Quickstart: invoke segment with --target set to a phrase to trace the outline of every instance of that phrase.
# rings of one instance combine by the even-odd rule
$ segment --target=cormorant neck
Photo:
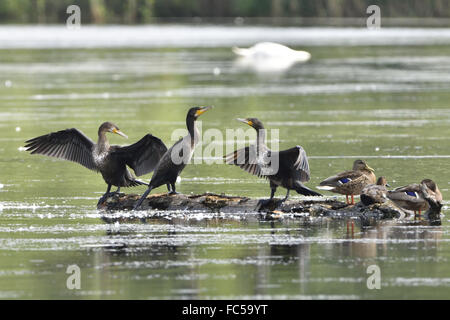
[[[187,117],[186,120],[186,125],[189,133],[192,139],[193,137],[194,139],[195,129],[195,119],[192,117]]]
[[[98,133],[98,140],[97,145],[100,152],[103,152],[108,150],[110,146],[105,132],[102,131]]]
[[[191,144],[192,146],[195,145],[198,139],[198,130],[196,126],[196,119],[193,117],[187,117],[186,121],[186,125],[191,139]]]
[[[266,136],[266,132],[265,128],[259,128],[261,129],[256,129],[257,135],[257,146],[260,147],[265,147]]]

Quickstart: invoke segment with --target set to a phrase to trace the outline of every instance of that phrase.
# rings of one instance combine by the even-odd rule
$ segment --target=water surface
[[[125,221],[109,224],[102,221],[103,213],[95,210],[96,201],[107,188],[101,177],[76,164],[27,154],[22,148],[26,139],[52,131],[76,126],[93,139],[102,121],[114,121],[129,137],[128,142],[117,136],[111,138],[112,143],[123,144],[135,141],[149,131],[170,144],[173,129],[183,128],[186,110],[193,105],[215,105],[215,109],[202,116],[203,131],[212,128],[222,130],[242,128],[236,117],[258,117],[269,128],[279,128],[280,149],[302,144],[309,156],[312,178],[308,185],[314,187],[324,178],[351,167],[354,159],[363,158],[395,187],[429,178],[438,182],[445,199],[449,198],[450,53],[448,29],[385,30],[385,38],[375,35],[364,43],[361,30],[347,30],[346,37],[336,38],[342,29],[302,29],[302,39],[291,29],[276,28],[260,30],[219,27],[202,28],[196,41],[183,37],[194,31],[177,26],[179,33],[167,33],[171,27],[151,29],[163,34],[153,46],[149,40],[140,46],[130,40],[114,45],[94,41],[83,43],[75,33],[73,47],[55,38],[60,29],[41,27],[39,36],[48,39],[40,44],[30,35],[23,39],[23,27],[1,27],[0,32],[0,142],[0,298],[76,299],[81,298],[169,299],[212,298],[327,299],[385,299],[450,298],[450,234],[447,200],[443,212],[442,226],[431,227],[410,221],[384,222],[362,231],[357,220],[354,238],[346,233],[345,221],[315,221],[311,223],[289,219],[274,222],[262,221],[255,215],[246,216],[170,213],[144,223]],[[266,182],[251,176],[235,167],[202,164],[187,166],[177,189],[184,193],[213,192],[266,198],[270,191]],[[252,30],[258,35],[258,40],[272,40],[272,35],[285,35],[286,42],[312,54],[312,61],[269,72],[258,64],[241,64],[232,54],[229,46],[252,44]],[[381,290],[369,290],[366,285],[368,265],[379,265],[382,275]],[[68,290],[66,269],[71,263],[81,267],[81,290]],[[126,39],[128,28],[114,28],[97,31],[111,38]],[[149,30],[130,28],[140,40]],[[405,43],[391,39],[405,31]],[[143,193],[144,188],[133,188],[125,192]],[[215,35],[216,42],[210,43],[205,34]],[[223,150],[234,142],[225,139]]]

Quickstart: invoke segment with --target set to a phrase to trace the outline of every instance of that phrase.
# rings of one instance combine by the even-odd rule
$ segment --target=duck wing
[[[27,140],[25,146],[26,150],[31,152],[31,154],[39,154],[76,162],[91,170],[97,171],[97,167],[93,158],[93,150],[95,145],[93,141],[76,128],[72,128],[51,133]]]
[[[129,146],[115,147],[111,153],[111,155],[120,159],[135,171],[135,175],[140,176],[152,172],[156,167],[159,161],[166,152],[167,148],[163,142],[158,138],[150,134],[147,134],[137,142]]]
[[[423,201],[423,197],[420,185],[418,184],[413,184],[405,186],[399,187],[387,193],[388,198],[394,201],[400,201],[417,202],[421,202]]]
[[[352,171],[346,171],[330,177],[322,181],[319,185],[320,186],[325,186],[336,187],[348,183],[352,181],[356,181],[362,178],[363,178],[364,174],[363,173],[359,171],[355,171],[351,170]]]

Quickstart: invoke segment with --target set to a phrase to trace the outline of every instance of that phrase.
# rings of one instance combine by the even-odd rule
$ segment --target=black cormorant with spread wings
[[[238,166],[250,173],[259,177],[266,177],[270,182],[271,193],[269,201],[273,199],[278,186],[286,188],[287,192],[283,201],[287,200],[290,190],[294,190],[298,193],[307,196],[323,196],[307,187],[302,183],[310,180],[310,172],[308,160],[305,150],[300,145],[293,148],[277,152],[270,150],[265,143],[265,129],[261,121],[255,118],[248,118],[246,119],[236,119],[254,128],[257,132],[257,136],[256,145],[252,145],[239,149],[232,153],[225,156],[226,163]]]
[[[98,141],[95,143],[78,129],[74,128],[54,132],[28,140],[25,147],[33,154],[39,154],[77,162],[87,168],[94,171],[100,171],[105,181],[108,185],[107,190],[99,202],[105,199],[108,195],[113,185],[118,187],[117,192],[123,187],[129,187],[148,184],[135,178],[126,167],[128,166],[133,169],[136,175],[139,176],[152,172],[162,156],[168,150],[163,142],[158,138],[150,134],[145,135],[142,139],[132,145],[122,146],[110,145],[106,136],[108,132],[117,134],[122,136],[128,138],[125,134],[121,132],[117,126],[110,122],[105,122],[98,128]]]
[[[200,115],[212,108],[210,105],[206,107],[194,107],[189,110],[186,119],[186,123],[189,134],[178,141],[163,155],[157,166],[150,182],[148,188],[135,205],[134,210],[138,209],[151,190],[160,186],[166,184],[171,194],[177,193],[175,185],[177,178],[186,165],[191,159],[196,145],[198,142],[198,137],[199,133],[197,128],[195,122]]]

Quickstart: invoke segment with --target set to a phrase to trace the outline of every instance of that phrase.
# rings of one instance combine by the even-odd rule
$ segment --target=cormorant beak
[[[196,111],[195,116],[197,117],[201,115],[212,108],[212,106],[204,106],[206,107],[201,107],[200,109]]]
[[[240,118],[237,118],[236,120],[244,123],[250,126],[254,125],[253,124],[253,122],[249,120]]]
[[[124,133],[119,130],[115,128],[112,130],[112,132],[121,136],[127,139],[128,139],[128,136],[124,134]]]

